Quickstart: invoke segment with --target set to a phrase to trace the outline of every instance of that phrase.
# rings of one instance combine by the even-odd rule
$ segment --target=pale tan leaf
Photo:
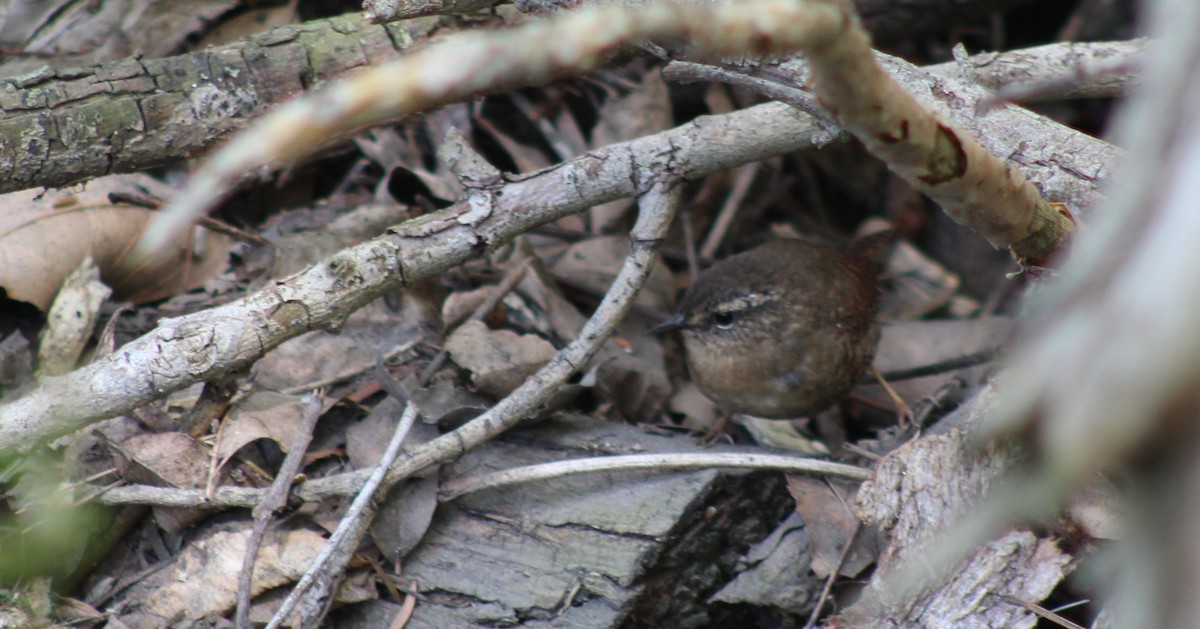
[[[259,439],[268,439],[276,442],[282,451],[287,452],[295,438],[305,405],[296,397],[272,391],[258,391],[250,394],[241,400],[228,414],[217,453],[219,465],[223,466],[239,450],[246,445]]]
[[[133,626],[172,626],[184,619],[196,620],[209,615],[220,615],[229,611],[235,606],[238,579],[251,530],[247,525],[231,531],[218,530],[188,545],[167,569],[153,575],[140,587],[135,599],[144,601],[143,607],[124,619]],[[306,529],[268,532],[258,553],[252,580],[252,593],[256,594],[296,581],[323,547],[325,540],[320,534]]]
[[[455,362],[472,373],[472,381],[479,391],[501,398],[508,394],[553,357],[555,349],[548,341],[533,335],[519,335],[507,330],[491,330],[481,322],[472,320],[463,324],[447,339],[446,347]]]
[[[67,275],[89,254],[94,258],[105,283],[112,287],[115,298],[138,302],[151,301],[199,286],[225,265],[230,244],[227,237],[198,228],[179,238],[159,255],[135,265],[126,258],[154,211],[143,207],[110,201],[110,195],[115,194],[157,200],[168,199],[174,189],[146,175],[120,175],[92,180],[83,190],[21,191],[0,196],[0,285],[12,299],[28,302],[45,312]]]
[[[47,375],[58,375],[69,371],[74,368],[87,343],[100,316],[100,308],[111,293],[110,289],[99,280],[99,270],[90,256],[86,256],[77,268],[66,278],[47,315],[47,323],[39,335],[37,379]]]
[[[843,576],[853,578],[857,576],[868,566],[876,561],[879,550],[879,540],[876,533],[869,529],[857,530],[861,526],[853,510],[853,500],[857,484],[852,482],[792,475],[787,475],[788,490],[796,501],[796,507],[806,523],[812,554],[812,571],[823,579],[835,569]],[[848,543],[852,546],[839,567],[838,562]],[[830,485],[837,489],[836,495]]]
[[[618,270],[630,252],[628,236],[608,236],[589,239],[574,244],[548,266],[557,279],[569,284],[582,287],[599,295],[604,294],[615,278]],[[637,305],[667,313],[673,310],[670,297],[673,293],[673,281],[671,275],[661,263],[656,263],[643,289],[637,297]]]

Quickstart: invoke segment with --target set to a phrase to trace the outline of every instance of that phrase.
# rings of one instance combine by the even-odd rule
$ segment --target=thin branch
[[[671,177],[686,180],[810,146],[825,133],[808,118],[783,104],[770,103],[723,115],[705,116],[671,130],[598,149],[548,169],[480,190],[449,208],[391,230],[390,234],[338,253],[292,277],[280,280],[258,293],[211,310],[160,321],[160,327],[107,356],[66,375],[47,379],[25,396],[0,405],[0,451],[24,450],[47,438],[71,432],[91,422],[124,413],[197,382],[226,379],[246,368],[279,344],[302,333],[334,325],[352,311],[388,291],[428,278],[477,254],[480,246],[495,248],[522,232],[600,203],[645,192],[669,170]],[[994,153],[1005,155],[1049,195],[1067,200],[1073,208],[1087,208],[1099,199],[1098,188],[1109,176],[1119,154],[1111,145],[1015,107],[975,116],[970,86],[948,79],[937,79],[895,60],[887,66],[914,93],[939,96],[943,114],[971,128]],[[219,491],[215,500],[241,500],[245,497]],[[348,269],[353,282],[340,281]]]
[[[803,629],[811,629],[815,627],[823,608],[829,597],[833,584],[836,580],[855,542],[863,527],[862,523],[855,516],[855,524],[842,549],[834,565],[826,579],[815,605]]]
[[[827,132],[818,142],[822,144],[830,142],[842,135],[845,140],[849,137],[814,95],[788,84],[762,77],[754,76],[741,69],[684,61],[673,61],[663,71],[663,79],[684,83],[707,81],[725,83],[749,88],[770,99],[787,104],[808,115]]]
[[[1048,202],[1031,182],[983,147],[976,139],[950,122],[939,118],[887,74],[870,47],[870,39],[846,0],[811,0],[805,7],[843,12],[836,28],[803,41],[804,65],[792,62],[776,69],[756,63],[743,64],[746,73],[796,88],[809,85],[824,107],[874,155],[887,163],[892,171],[938,203],[953,220],[978,232],[994,246],[1010,249],[1017,261],[1025,267],[1045,266],[1059,251],[1076,222],[1065,205]]]
[[[1081,98],[1101,98],[1122,96],[1138,85],[1148,43],[1145,38],[1124,41],[1075,43],[1066,42],[1009,51],[984,53],[959,58],[959,48],[955,50],[957,60],[924,67],[931,74],[948,77],[966,76],[973,82],[996,93],[996,98],[1017,102],[1032,102]]]
[[[238,582],[238,594],[235,618],[235,626],[241,629],[249,627],[250,604],[252,596],[252,575],[258,552],[267,529],[274,515],[286,505],[290,488],[296,475],[302,467],[305,454],[312,437],[313,430],[323,408],[321,392],[314,392],[306,396],[299,427],[273,483],[267,491],[261,503],[253,509],[254,525],[248,541]]]
[[[760,161],[737,169],[734,174],[734,184],[718,213],[699,252],[699,258],[707,263],[711,263],[716,258],[716,254],[737,213],[742,206],[754,180],[763,170]],[[689,259],[689,269],[694,268],[693,260]]]
[[[793,0],[752,0],[725,5],[682,5],[658,3],[634,9],[614,6],[592,7],[503,30],[455,34],[402,59],[366,69],[355,75],[275,110],[214,154],[193,176],[174,202],[150,224],[142,238],[142,252],[156,249],[172,235],[209,210],[247,172],[266,164],[281,164],[299,157],[325,138],[447,103],[463,100],[480,91],[501,89],[510,85],[533,85],[594,68],[615,48],[645,39],[666,38],[686,40],[695,54],[709,56],[777,53],[807,41],[828,39],[824,33],[840,31],[839,22],[844,19],[837,7]]]
[[[633,305],[634,298],[648,277],[654,259],[676,210],[680,193],[679,183],[659,183],[639,199],[639,215],[631,234],[633,241],[631,251],[600,304],[581,330],[577,338],[557,353],[554,358],[507,397],[485,413],[461,427],[414,449],[387,477],[386,487],[431,465],[451,460],[503,432],[538,410],[562,384],[589,362]],[[100,495],[98,499],[101,503],[114,504],[150,499],[162,503],[214,506],[253,506],[261,497],[261,490],[233,487],[221,488],[209,499],[197,491],[161,491],[162,488],[121,487]],[[358,490],[366,480],[362,471],[327,478],[310,480],[296,487],[293,493],[300,500],[311,501],[348,494]],[[666,179],[662,174],[648,175],[649,180]]]
[[[677,471],[722,468],[772,470],[830,476],[861,481],[871,477],[871,471],[860,467],[815,459],[781,455],[733,453],[692,453],[688,454],[639,454],[575,459],[527,466],[470,477],[456,479],[443,484],[439,492],[440,501],[449,501],[469,493],[517,484],[585,474],[621,471]]]
[[[144,58],[140,55],[93,65],[43,66],[32,72],[0,79],[0,193],[39,187],[63,187],[100,176],[159,167],[200,154],[272,107],[306,88],[356,68],[407,53],[407,49],[425,40],[437,21],[428,20],[381,26],[368,25],[355,15],[345,15],[268,30],[229,44],[169,57]]]
[[[400,454],[400,447],[420,412],[410,399],[379,462],[372,471],[329,540],[267,625],[267,629],[276,629],[283,623],[291,620],[292,611],[301,603],[306,603],[301,609],[306,621],[301,626],[318,626],[311,622],[314,609],[320,608],[322,613],[325,606],[318,604],[329,596],[332,585],[332,575],[340,575],[372,520],[376,494],[380,490],[388,470]]]

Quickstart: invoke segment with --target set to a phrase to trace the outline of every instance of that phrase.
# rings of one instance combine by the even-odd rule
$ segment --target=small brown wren
[[[867,236],[843,251],[796,240],[775,240],[718,262],[701,274],[682,298],[677,315],[655,328],[655,332],[674,329],[681,331],[690,375],[706,396],[726,410],[767,418],[788,418],[814,414],[842,399],[872,362],[881,332],[876,317],[880,295],[879,264],[895,233],[889,231]]]

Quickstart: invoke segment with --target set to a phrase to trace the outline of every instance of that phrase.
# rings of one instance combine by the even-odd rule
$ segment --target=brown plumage
[[[845,396],[872,361],[881,334],[876,318],[879,296],[878,261],[893,236],[890,232],[866,237],[847,250],[827,248],[796,240],[776,240],[718,262],[702,273],[685,294],[676,316],[657,329],[679,329],[683,338],[689,372],[704,394],[727,410],[768,418],[787,418],[807,415],[823,410]]]

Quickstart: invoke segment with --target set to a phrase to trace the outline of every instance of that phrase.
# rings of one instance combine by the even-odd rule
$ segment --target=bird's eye
[[[711,320],[717,328],[724,329],[729,329],[733,324],[736,318],[733,312],[726,311],[722,312],[716,312],[712,314]]]

